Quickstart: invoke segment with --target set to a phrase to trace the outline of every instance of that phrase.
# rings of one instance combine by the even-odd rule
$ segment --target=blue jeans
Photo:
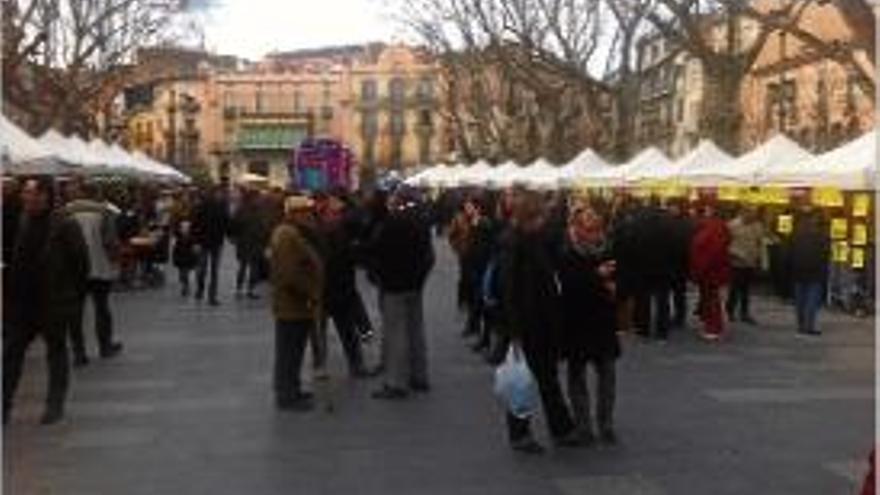
[[[794,287],[795,297],[795,303],[798,327],[798,331],[802,333],[816,333],[816,321],[818,312],[823,303],[822,299],[823,295],[823,285],[818,282],[797,282]]]

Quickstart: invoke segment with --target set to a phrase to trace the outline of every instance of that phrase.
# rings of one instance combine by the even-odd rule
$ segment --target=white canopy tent
[[[558,170],[557,179],[559,185],[565,187],[569,187],[581,181],[593,181],[596,177],[600,177],[605,173],[612,167],[590,148],[588,148],[583,151],[569,163],[563,166]]]
[[[451,167],[445,167],[442,171],[432,178],[430,182],[432,186],[448,188],[453,187],[457,187],[459,184],[460,177],[464,174],[467,168],[464,164],[459,164]]]
[[[759,176],[760,181],[769,185],[783,187],[832,187],[844,190],[872,190],[876,189],[877,133],[875,129],[840,147],[820,155],[797,162],[782,163],[764,170]]]
[[[0,113],[0,166],[2,166],[2,172],[16,175],[25,174],[53,175],[65,172],[66,168],[50,149],[29,135]]]
[[[510,160],[493,168],[487,176],[486,179],[486,183],[487,187],[496,189],[503,188],[505,179],[508,175],[515,174],[521,167],[516,163]]]
[[[788,137],[782,134],[778,134],[767,141],[760,146],[741,156],[732,163],[715,171],[715,176],[718,186],[753,186],[764,185],[767,181],[763,178],[767,172],[778,166],[789,164],[799,163],[813,156]]]
[[[492,172],[493,168],[489,163],[483,160],[480,160],[465,169],[458,178],[459,185],[468,186],[481,186],[486,184],[488,175]]]
[[[519,175],[515,177],[514,183],[520,182],[527,187],[544,190],[547,189],[553,189],[557,187],[559,178],[560,168],[554,165],[542,158],[538,158],[535,162],[521,170]]]
[[[637,155],[624,165],[620,167],[616,173],[622,180],[625,184],[630,185],[648,181],[656,181],[675,176],[676,170],[674,164],[662,151],[655,147],[650,147]]]
[[[708,187],[717,186],[719,178],[724,174],[723,170],[734,161],[733,157],[720,149],[712,141],[703,139],[697,147],[673,164],[676,175],[668,178],[687,186]]]

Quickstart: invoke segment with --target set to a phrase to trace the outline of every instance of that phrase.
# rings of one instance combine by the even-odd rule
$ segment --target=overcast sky
[[[391,41],[402,39],[399,27],[388,14],[387,0],[200,0],[213,4],[204,15],[207,47],[222,53],[257,59],[274,50],[289,50],[374,41]]]

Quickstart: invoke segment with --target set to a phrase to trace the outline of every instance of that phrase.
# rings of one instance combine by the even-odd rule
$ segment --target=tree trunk
[[[718,56],[715,60],[703,61],[704,81],[704,98],[700,126],[703,135],[707,136],[726,152],[736,154],[740,147],[740,134],[742,117],[740,95],[745,73],[740,69],[738,59],[734,57]]]

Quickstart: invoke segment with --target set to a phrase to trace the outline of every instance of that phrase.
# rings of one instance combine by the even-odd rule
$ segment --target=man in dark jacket
[[[52,214],[52,185],[49,179],[30,179],[25,182],[22,194],[22,214],[11,257],[9,282],[15,289],[10,296],[10,304],[3,310],[8,313],[8,323],[4,329],[3,389],[3,421],[8,421],[15,392],[21,376],[23,362],[28,348],[36,336],[41,336],[46,343],[49,372],[49,384],[45,411],[41,420],[41,424],[52,424],[62,419],[69,379],[69,365],[67,347],[67,334],[78,321],[84,302],[90,268],[88,250],[78,222],[62,213]]]
[[[216,186],[210,196],[206,197],[197,208],[194,216],[193,229],[193,234],[199,256],[199,261],[197,271],[197,279],[196,300],[202,300],[204,296],[205,279],[210,268],[210,278],[208,292],[210,304],[214,306],[220,305],[217,296],[219,268],[223,244],[228,231],[229,223],[229,215],[225,192],[222,186]]]
[[[828,276],[828,268],[830,257],[830,244],[828,230],[820,212],[808,206],[795,218],[791,239],[790,270],[794,282],[795,304],[799,335],[820,335],[821,333],[816,327],[816,319],[823,302]]]
[[[636,222],[637,256],[632,260],[638,282],[635,287],[635,324],[638,334],[647,337],[652,335],[652,328],[657,338],[663,340],[667,339],[670,325],[670,296],[672,283],[678,257],[675,237],[671,234],[676,230],[675,221],[669,213],[661,209],[656,205],[651,205],[638,212]]]
[[[322,254],[325,265],[325,275],[324,308],[326,318],[332,319],[345,353],[351,376],[362,377],[368,375],[364,365],[360,341],[356,326],[356,315],[359,296],[357,290],[355,272],[355,257],[351,236],[343,222],[345,217],[345,203],[331,196],[322,207],[319,213],[320,228],[324,243],[325,250]]]
[[[234,234],[233,238],[236,246],[236,255],[239,263],[236,281],[236,296],[246,295],[250,299],[258,298],[255,292],[255,288],[258,281],[263,263],[264,252],[267,245],[269,232],[268,227],[268,220],[260,203],[258,193],[255,191],[245,190],[242,202],[231,223]]]
[[[393,194],[389,202],[389,213],[380,226],[368,249],[371,265],[381,293],[380,309],[382,314],[385,345],[385,385],[372,396],[378,399],[405,399],[411,392],[428,392],[429,386],[426,341],[423,314],[423,289],[435,261],[429,224],[425,223],[419,210],[420,206],[413,192],[402,189]]]

